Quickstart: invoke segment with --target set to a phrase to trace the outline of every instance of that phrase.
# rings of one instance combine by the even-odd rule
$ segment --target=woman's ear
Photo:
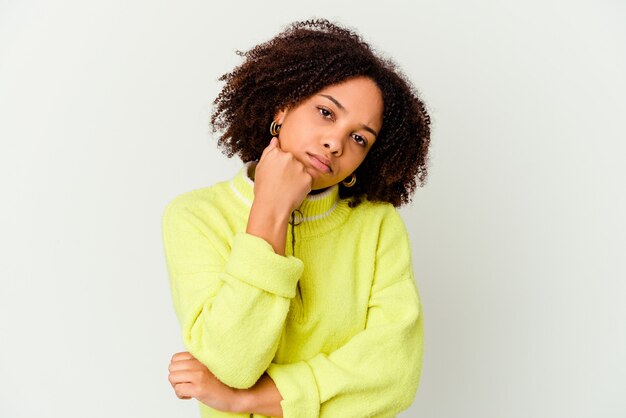
[[[287,109],[285,108],[286,109],[282,109],[276,112],[274,116],[274,122],[275,120],[277,124],[281,125],[283,122],[287,113]]]

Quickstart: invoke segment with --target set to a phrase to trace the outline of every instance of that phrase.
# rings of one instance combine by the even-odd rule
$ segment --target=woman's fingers
[[[180,383],[191,383],[195,381],[193,380],[198,380],[198,376],[195,372],[187,370],[182,370],[178,371],[170,372],[168,379],[173,386]]]
[[[187,383],[179,383],[175,385],[174,384],[174,389],[176,396],[180,399],[190,399],[194,396],[195,390],[195,388],[193,384]]]
[[[196,394],[198,382],[202,380],[203,374],[203,368],[207,368],[188,352],[178,352],[173,355],[168,368],[169,372],[168,379],[175,392],[176,396],[180,399],[187,400],[193,398]]]
[[[280,149],[279,144],[277,137],[273,137],[268,145],[263,151],[261,156],[260,159],[261,160],[271,151],[276,148]]]
[[[183,373],[193,368],[193,367],[198,360],[194,357],[188,352],[178,352],[180,353],[175,353],[172,357],[168,367],[169,374],[168,379],[173,388],[177,383],[184,382],[190,382],[189,375],[185,375],[181,373]]]
[[[173,355],[171,359],[171,362],[183,360],[194,359],[196,358],[188,352],[178,352]]]
[[[185,382],[194,382],[209,378],[215,378],[212,372],[204,365],[197,360],[188,360],[184,361],[179,361],[170,364],[168,378],[171,384]]]
[[[306,166],[295,157],[293,153],[281,150],[277,138],[273,138],[269,146],[265,149],[263,155],[255,169],[255,179],[254,183],[255,203],[268,204],[272,210],[283,213],[286,209],[290,212],[300,205],[306,196],[311,191],[313,178],[307,170]]]
[[[188,359],[185,360],[172,361],[169,366],[168,369],[170,372],[184,370],[193,370],[197,369],[206,368],[203,364],[196,359]]]
[[[183,395],[195,397],[195,391],[198,385],[202,385],[203,379],[201,373],[194,371],[182,370],[184,371],[177,371],[169,373],[168,379],[171,385],[177,393],[178,396],[181,387],[188,389]]]

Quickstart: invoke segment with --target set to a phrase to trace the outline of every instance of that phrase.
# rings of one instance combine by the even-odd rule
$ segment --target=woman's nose
[[[324,147],[329,150],[331,154],[335,156],[339,156],[342,154],[343,144],[341,140],[337,138],[325,138],[323,144]]]

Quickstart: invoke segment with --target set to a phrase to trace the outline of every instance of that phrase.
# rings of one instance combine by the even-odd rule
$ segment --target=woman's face
[[[350,176],[362,162],[373,145],[382,126],[383,102],[381,91],[372,79],[364,77],[356,77],[323,89],[294,107],[279,111],[275,116],[276,122],[282,125],[278,136],[282,150],[292,153],[296,159],[305,165],[307,171],[313,178],[312,190],[319,190],[335,185]]]

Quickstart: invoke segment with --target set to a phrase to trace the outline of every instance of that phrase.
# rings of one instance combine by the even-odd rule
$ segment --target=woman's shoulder
[[[373,235],[378,236],[385,235],[389,235],[402,237],[408,233],[403,219],[398,209],[388,202],[383,202],[363,200],[358,206],[350,209],[350,213],[346,226],[358,230],[367,235]]]
[[[174,196],[166,203],[163,214],[164,217],[171,216],[175,216],[182,212],[193,213],[197,216],[203,218],[210,218],[222,213],[228,209],[228,200],[231,193],[229,181],[222,181],[209,186],[201,187],[189,190]]]
[[[354,216],[366,218],[370,220],[379,219],[383,221],[393,222],[402,221],[399,211],[389,202],[371,201],[364,199],[355,207],[351,209]]]

